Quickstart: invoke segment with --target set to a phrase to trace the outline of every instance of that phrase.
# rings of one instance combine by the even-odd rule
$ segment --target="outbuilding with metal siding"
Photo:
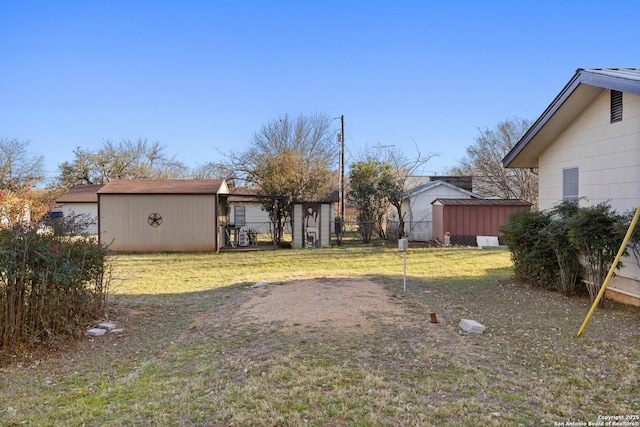
[[[433,203],[433,236],[443,242],[445,241],[445,233],[449,233],[450,238],[452,243],[463,244],[473,244],[477,236],[501,236],[499,229],[505,223],[510,215],[517,211],[530,210],[531,204],[523,200],[500,199],[436,199]]]
[[[116,252],[135,252],[174,251],[207,252],[218,251],[220,247],[218,203],[218,194],[229,192],[225,180],[114,180],[104,185],[98,192],[99,239],[101,243],[108,245],[110,250]]]

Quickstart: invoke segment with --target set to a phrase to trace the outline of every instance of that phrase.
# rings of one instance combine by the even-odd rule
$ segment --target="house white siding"
[[[471,198],[471,193],[452,185],[438,185],[437,181],[430,186],[426,186],[424,191],[419,191],[411,192],[408,198],[403,200],[402,211],[405,216],[405,234],[410,241],[427,241],[432,240],[432,214],[433,210],[432,204],[436,199],[443,198]]]
[[[250,201],[244,202],[229,202],[229,223],[238,226],[240,226],[236,218],[236,212],[238,207],[244,207],[245,215],[245,222],[241,225],[249,229],[254,230],[260,233],[270,233],[271,229],[271,222],[268,212],[262,209],[262,202]]]
[[[640,96],[627,93],[623,93],[623,121],[610,123],[610,98],[609,91],[604,91],[559,137],[550,147],[541,154],[539,161],[539,173],[540,209],[551,209],[562,197],[562,176],[564,168],[578,168],[579,186],[579,197],[585,198],[580,204],[590,206],[606,201],[619,213],[635,210],[640,202]],[[627,296],[640,296],[640,270],[637,259],[632,255],[622,260],[625,267],[617,271],[608,288],[608,297],[625,300]]]
[[[98,234],[98,212],[97,203],[91,203],[66,203],[62,206],[62,210],[64,217],[68,217],[80,215],[85,216],[89,219],[93,221],[85,231],[86,233],[93,234]]]
[[[539,205],[541,209],[549,209],[562,199],[562,172],[564,168],[579,168],[579,197],[586,197],[585,205],[593,205],[603,202],[609,202],[614,209],[621,213],[636,208],[640,199],[640,96],[627,93],[623,93],[623,121],[610,124],[610,98],[609,91],[604,91],[560,136],[548,149],[541,153],[539,161]]]

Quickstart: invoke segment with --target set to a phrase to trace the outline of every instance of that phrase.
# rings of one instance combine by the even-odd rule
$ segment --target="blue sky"
[[[44,156],[47,172],[54,177],[61,162],[73,160],[74,148],[98,149],[106,138],[113,140],[146,138],[166,146],[166,153],[191,166],[221,159],[219,151],[244,151],[261,125],[285,115],[324,113],[331,117],[345,116],[348,164],[367,147],[394,146],[413,158],[416,154],[440,153],[423,168],[426,174],[442,173],[461,159],[480,131],[513,116],[536,120],[578,68],[640,66],[637,19],[640,14],[640,1],[332,1],[188,1],[39,1],[5,0],[0,3],[0,137],[28,140],[31,152]]]

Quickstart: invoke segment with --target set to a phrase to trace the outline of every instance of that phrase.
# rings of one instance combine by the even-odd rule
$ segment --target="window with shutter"
[[[234,211],[234,222],[236,226],[242,226],[246,225],[246,213],[245,206],[235,206]]]
[[[574,168],[569,168],[563,169],[563,200],[573,200],[579,198],[579,178],[578,167]]]

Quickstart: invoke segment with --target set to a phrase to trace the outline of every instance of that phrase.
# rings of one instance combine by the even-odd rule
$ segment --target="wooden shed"
[[[445,242],[445,233],[449,233],[451,243],[474,245],[476,241],[476,236],[501,236],[499,229],[507,221],[509,216],[514,212],[531,209],[531,204],[525,201],[508,199],[451,199],[441,198],[433,201],[433,238]]]
[[[100,242],[109,246],[110,250],[117,252],[178,251],[205,252],[218,251],[220,247],[218,194],[229,192],[225,180],[114,180],[104,185],[98,192],[98,221]]]
[[[293,209],[293,227],[292,248],[312,248],[329,247],[331,244],[331,237],[335,230],[335,215],[334,202],[327,201],[315,202],[295,203]]]

